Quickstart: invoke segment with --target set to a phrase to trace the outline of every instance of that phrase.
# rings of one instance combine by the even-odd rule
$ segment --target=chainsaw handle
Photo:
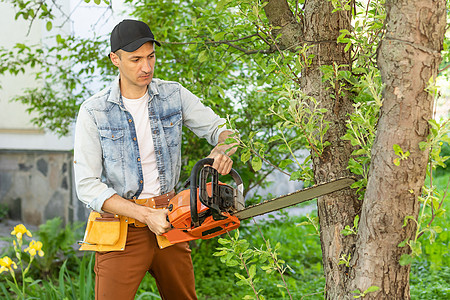
[[[205,165],[212,165],[215,159],[211,158],[205,158],[200,160],[194,165],[194,166],[191,171],[191,174],[189,179],[190,183],[190,204],[191,220],[195,227],[199,226],[199,220],[197,208],[197,188],[198,176],[199,172],[204,166]]]
[[[190,183],[190,204],[191,220],[195,227],[199,227],[199,220],[197,206],[197,195],[198,175],[201,169],[206,165],[210,165],[212,166],[214,162],[214,158],[205,158],[198,161],[191,170],[191,174],[189,179]],[[236,183],[239,191],[242,193],[243,191],[243,182],[240,176],[235,169],[231,169],[230,174]]]

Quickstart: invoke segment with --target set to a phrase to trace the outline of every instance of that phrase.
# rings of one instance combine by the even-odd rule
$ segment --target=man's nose
[[[142,68],[142,71],[146,73],[150,73],[152,70],[151,66],[150,61],[146,60],[144,60],[143,64],[141,70]]]

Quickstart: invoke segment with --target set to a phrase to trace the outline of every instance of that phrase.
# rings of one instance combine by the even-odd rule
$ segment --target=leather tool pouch
[[[84,240],[80,242],[81,246],[79,250],[104,251],[120,251],[124,250],[127,234],[128,225],[127,218],[122,216],[106,213],[101,214],[94,211],[90,213],[85,232]]]

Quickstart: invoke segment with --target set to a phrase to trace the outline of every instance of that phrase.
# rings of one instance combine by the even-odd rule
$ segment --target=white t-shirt
[[[146,92],[144,96],[138,99],[128,99],[122,96],[123,101],[125,108],[129,111],[133,118],[135,126],[140,156],[140,162],[142,167],[144,187],[139,197],[140,199],[149,198],[160,195],[160,184],[154,147],[148,112],[148,108],[149,94]]]

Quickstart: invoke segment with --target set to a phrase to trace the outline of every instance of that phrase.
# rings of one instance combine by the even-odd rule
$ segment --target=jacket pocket
[[[101,138],[101,141],[103,156],[105,160],[117,161],[123,159],[124,137],[124,129],[99,129],[99,133]]]
[[[169,147],[173,147],[177,146],[181,143],[182,125],[182,115],[181,111],[178,111],[168,116],[162,117],[161,118],[161,122],[163,127],[165,138]]]

